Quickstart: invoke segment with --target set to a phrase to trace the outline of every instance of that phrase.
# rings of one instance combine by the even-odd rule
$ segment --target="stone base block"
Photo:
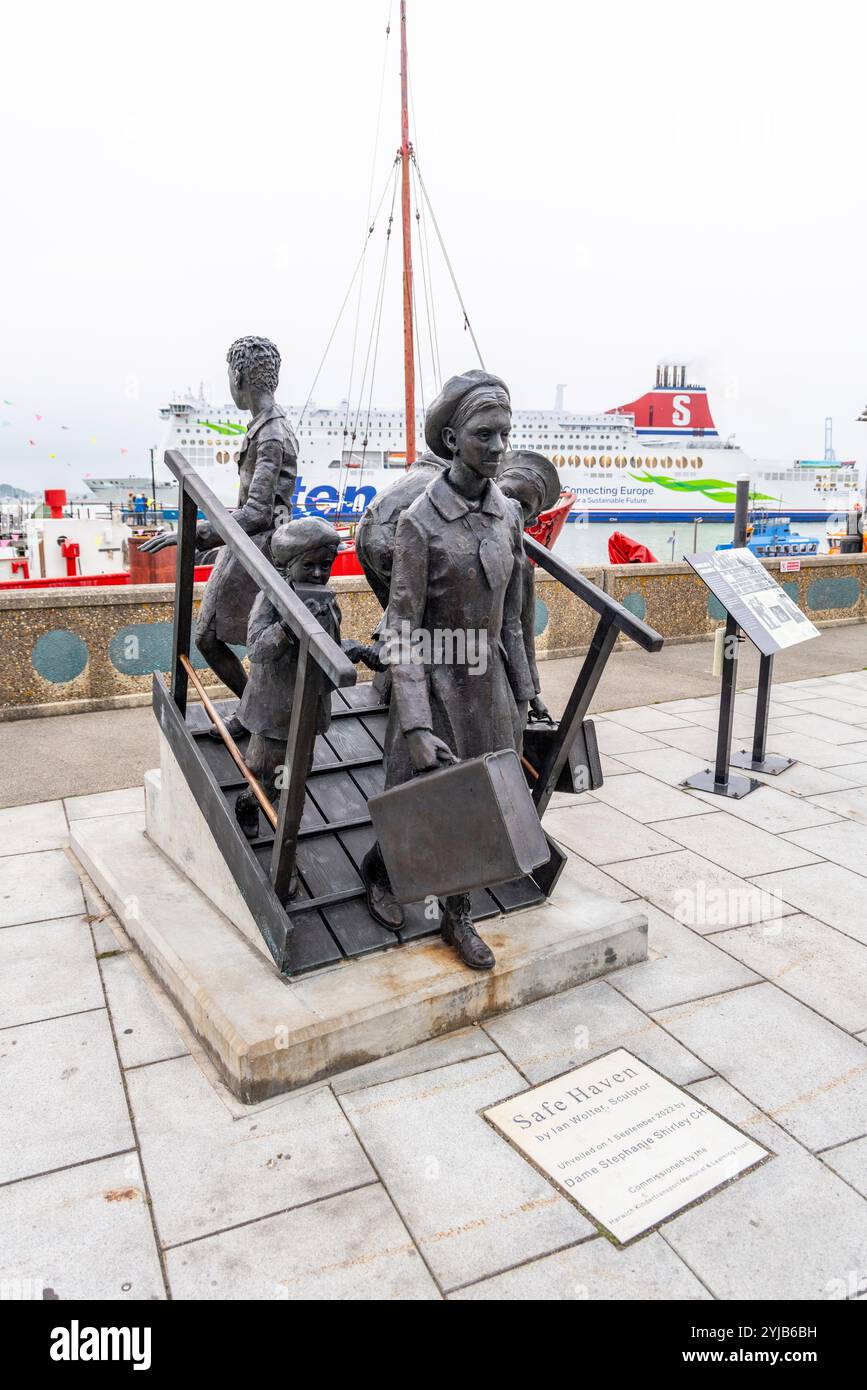
[[[554,993],[647,957],[647,927],[645,914],[581,888],[565,873],[553,900],[542,906],[484,922],[480,930],[497,955],[497,968],[487,973],[469,971],[437,937],[390,949],[289,981],[279,975],[271,962],[147,836],[141,813],[74,822],[70,833],[74,851],[237,1096],[250,1103],[292,1089]]]
[[[159,733],[160,767],[144,774],[146,835],[211,901],[229,919],[271,964],[272,958],[252,914],[241,896],[205,818],[164,735]]]

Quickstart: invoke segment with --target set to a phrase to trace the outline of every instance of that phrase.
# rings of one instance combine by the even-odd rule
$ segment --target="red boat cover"
[[[622,533],[615,531],[608,539],[609,561],[614,564],[635,563],[657,563],[657,557],[645,546],[631,539]]]

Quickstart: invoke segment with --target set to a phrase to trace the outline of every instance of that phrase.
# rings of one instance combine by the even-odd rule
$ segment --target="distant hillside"
[[[35,495],[21,489],[19,489],[9,484],[0,483],[0,498],[30,500],[35,500]]]

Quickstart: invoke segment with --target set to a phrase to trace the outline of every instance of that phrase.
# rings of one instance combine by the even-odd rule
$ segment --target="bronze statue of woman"
[[[425,439],[450,463],[400,517],[396,530],[387,615],[387,649],[390,653],[393,687],[386,741],[386,787],[446,763],[512,747],[520,753],[527,704],[536,693],[528,666],[522,630],[522,514],[516,503],[504,497],[494,480],[506,450],[511,429],[511,404],[506,384],[490,373],[474,371],[450,379],[426,414]],[[441,934],[472,969],[491,969],[494,955],[473,927],[468,893],[447,898]],[[373,846],[363,865],[371,913],[386,926],[398,931],[404,915],[391,890],[378,846]]]

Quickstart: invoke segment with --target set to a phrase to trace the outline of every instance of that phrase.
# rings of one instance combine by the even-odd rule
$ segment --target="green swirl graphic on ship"
[[[631,476],[635,481],[657,485],[674,492],[705,496],[711,501],[721,504],[734,504],[736,496],[732,480],[724,480],[707,478],[695,479],[664,478],[647,473],[641,474],[632,473]],[[778,501],[774,496],[756,491],[749,494],[752,501]]]

